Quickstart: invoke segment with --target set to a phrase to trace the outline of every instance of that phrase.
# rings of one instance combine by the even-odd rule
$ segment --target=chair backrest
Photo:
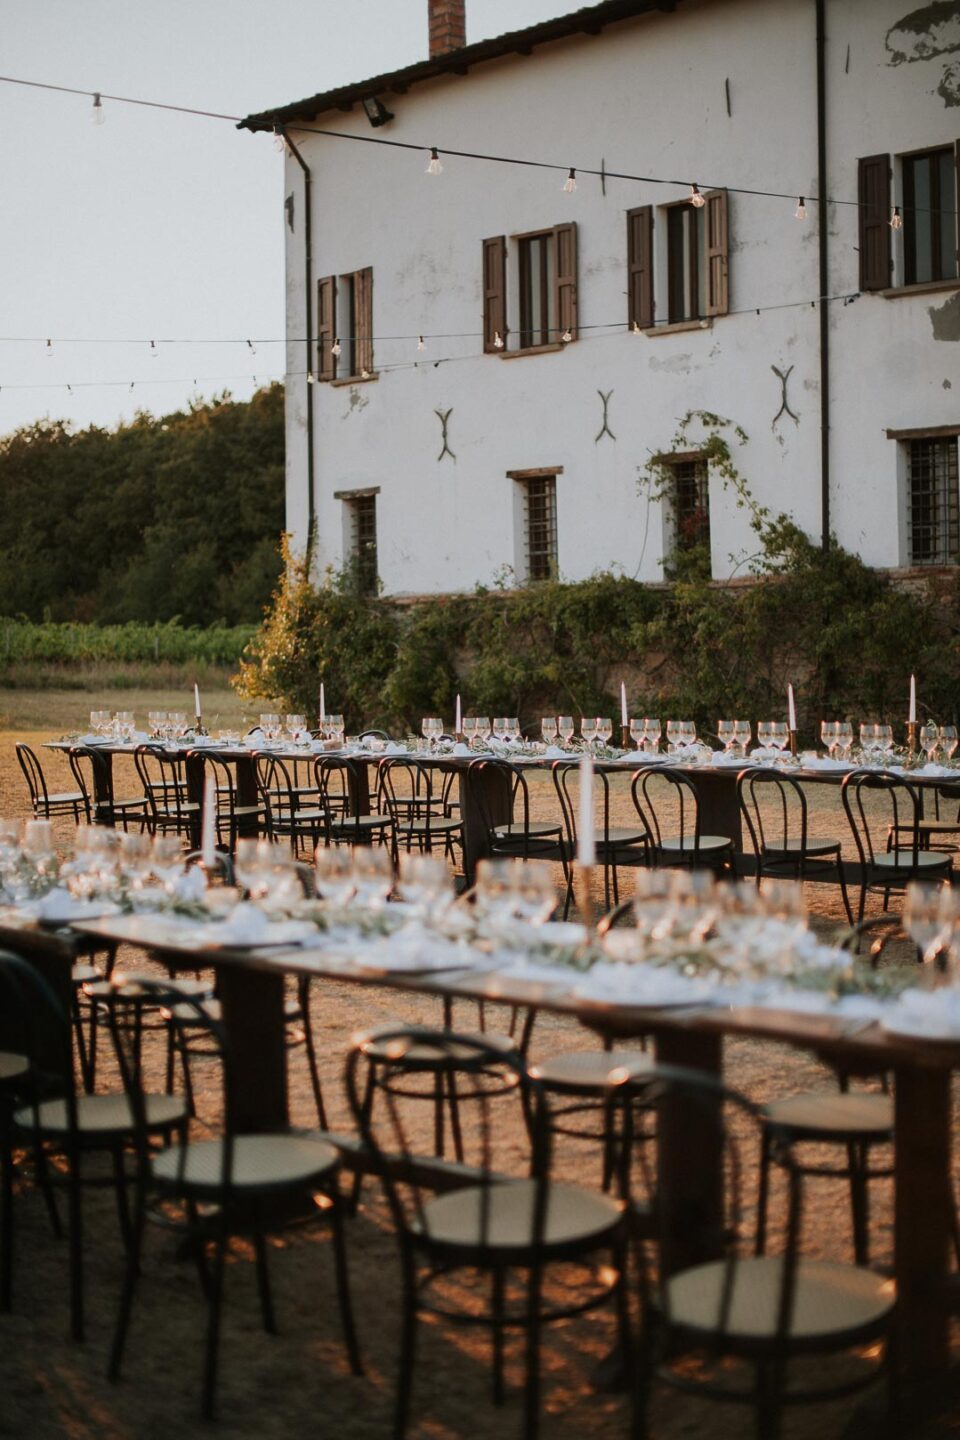
[[[226,820],[227,836],[227,845],[232,844],[236,831],[236,815],[238,798],[235,766],[220,757],[204,749],[189,752],[189,757],[202,763],[205,780],[208,775],[212,775],[216,786],[216,797],[215,802],[217,829],[222,832]]]
[[[517,823],[517,801],[520,803],[519,821],[522,825],[524,838],[528,838],[530,816],[529,793],[525,778],[519,768],[500,758],[479,758],[471,761],[466,770],[466,787],[489,838],[493,837],[495,831],[506,824]]]
[[[416,759],[405,757],[389,757],[380,761],[377,768],[379,808],[389,813],[395,829],[414,821],[425,821],[428,832],[430,819],[440,817],[434,806],[435,801],[432,767]]]
[[[552,763],[552,773],[555,789],[561,809],[568,851],[572,855],[576,853],[579,818],[579,785],[580,763],[559,760]],[[600,826],[594,826],[601,838],[608,837],[610,829],[610,787],[607,775],[603,770],[594,771],[594,793],[600,795]]]
[[[259,795],[266,812],[267,833],[271,835],[280,831],[291,823],[298,805],[298,798],[293,774],[285,761],[278,756],[266,753],[256,753],[254,757],[256,780]]]
[[[318,754],[313,763],[314,786],[318,790],[320,805],[327,809],[332,817],[341,818],[356,814],[361,783],[359,769],[349,757]]]
[[[169,752],[160,746],[144,744],[137,746],[134,752],[134,763],[148,806],[150,825],[153,830],[174,830],[178,833],[187,833],[191,816],[195,809],[189,801],[187,786],[185,754],[181,752]]]
[[[359,1035],[347,1059],[345,1081],[349,1103],[364,1144],[384,1185],[395,1224],[400,1235],[430,1238],[431,1222],[424,1198],[437,1189],[470,1186],[476,1209],[476,1249],[482,1253],[487,1243],[495,1188],[517,1171],[516,1152],[509,1139],[504,1107],[514,1102],[530,1148],[522,1163],[522,1177],[532,1181],[529,1244],[535,1249],[543,1240],[551,1150],[548,1103],[541,1085],[530,1074],[520,1052],[489,1044],[481,1034],[461,1035],[455,1032],[400,1025]],[[468,1165],[443,1164],[411,1139],[422,1124],[425,1092],[411,1099],[414,1076],[431,1077],[456,1077],[458,1102],[470,1115]],[[374,1107],[365,1102],[371,1049],[375,1051],[383,1092]]]
[[[35,1123],[37,1109],[43,1101],[54,1097],[63,1099],[66,1105],[68,1136],[75,1136],[77,1129],[76,1099],[73,1082],[72,1034],[69,1017],[51,987],[35,965],[8,949],[0,952],[0,1048],[25,1057],[29,1064],[21,1086],[22,1101],[33,1109]]]
[[[39,815],[45,814],[48,803],[48,790],[39,759],[33,750],[24,742],[17,742],[15,748],[17,759],[27,782],[34,812]]]
[[[389,742],[390,738],[389,734],[385,731],[380,729],[366,729],[359,734],[358,739],[362,740],[366,738],[374,738]]]
[[[921,836],[917,826],[923,812],[918,792],[906,779],[891,772],[858,769],[845,776],[841,786],[841,797],[862,866],[874,864],[878,855],[892,854],[890,870],[908,873],[918,868]],[[888,852],[888,836],[892,846]]]
[[[632,1162],[641,1133],[637,1131],[638,1114],[653,1112],[660,1143],[657,1175],[650,1204],[657,1242],[658,1271],[654,1281],[642,1260],[640,1276],[646,1302],[655,1289],[656,1305],[667,1331],[673,1322],[674,1286],[685,1271],[709,1261],[719,1262],[712,1274],[697,1274],[702,1326],[721,1342],[730,1332],[738,1265],[753,1260],[755,1245],[755,1159],[765,1129],[776,1160],[786,1174],[788,1188],[786,1223],[775,1308],[777,1337],[787,1340],[793,1308],[802,1210],[802,1171],[786,1135],[781,1136],[756,1104],[707,1073],[678,1067],[658,1066],[653,1069],[614,1070],[610,1077],[610,1095],[620,1114],[623,1139],[619,1163],[619,1186],[622,1198],[631,1201],[634,1170]],[[677,1171],[677,1156],[665,1159],[663,1136],[684,1136],[684,1150],[690,1154],[692,1184]],[[716,1174],[716,1183],[698,1184],[700,1166]]]
[[[802,787],[794,778],[772,768],[763,767],[743,770],[737,778],[737,793],[740,809],[746,823],[752,846],[758,860],[763,852],[771,850],[786,851],[790,841],[796,841],[801,853],[806,850],[808,838],[808,813],[806,797]]]
[[[103,821],[109,824],[114,824],[112,765],[109,759],[102,751],[86,746],[72,746],[68,753],[70,767],[83,799],[83,805],[87,822]]]
[[[861,921],[845,932],[840,942],[840,948],[858,955],[863,938],[870,941],[868,960],[872,968],[878,968],[888,945],[895,943],[907,943],[919,964],[923,961],[923,946],[917,944],[904,928],[902,916],[891,913],[884,913]]]
[[[695,865],[700,853],[700,809],[696,789],[688,778],[667,768],[650,768],[637,771],[632,779],[631,792],[636,811],[657,849],[661,848],[665,832],[679,840],[681,847],[687,847]]]

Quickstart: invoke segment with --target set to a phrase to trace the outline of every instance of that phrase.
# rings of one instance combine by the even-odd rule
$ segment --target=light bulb
[[[892,229],[898,231],[902,229],[902,224],[901,211],[899,206],[894,206],[889,224]]]
[[[493,343],[495,349],[500,350],[504,348],[504,341],[499,331],[495,331]]]
[[[801,221],[807,219],[807,212],[805,202],[805,197],[800,196],[794,214],[794,218]]]
[[[252,354],[256,354],[256,347],[252,341],[248,339],[246,342],[251,353]]]
[[[692,183],[688,202],[696,208],[702,208],[706,203],[704,198],[700,192],[697,183]]]
[[[427,167],[425,173],[432,175],[438,175],[442,173],[443,167],[439,157],[437,147],[431,147],[431,157]]]
[[[134,391],[135,386],[135,382],[131,382],[130,385],[129,389],[131,393]]]
[[[306,378],[307,380],[307,384],[311,385],[315,383],[315,378],[312,370],[308,370]]]
[[[95,92],[93,96],[92,117],[92,123],[96,125],[103,125],[105,118],[104,109],[103,109],[100,92]]]
[[[339,357],[342,352],[342,348],[339,337],[336,337],[331,348],[331,354],[335,357]]]
[[[150,354],[151,358],[157,358],[159,353],[157,344],[155,340],[150,340]]]
[[[564,343],[568,343],[572,342],[573,336],[569,328],[564,330],[561,336],[561,341]]]
[[[570,194],[576,190],[577,186],[575,169],[572,166],[569,170],[568,176],[562,188],[565,193]]]
[[[424,352],[426,348],[424,338],[421,334],[418,338],[417,348],[418,352]]]
[[[637,320],[635,319],[632,324],[632,333],[636,335],[642,334],[642,331]]]
[[[365,368],[361,368],[360,377],[361,379],[366,380],[370,378],[370,372]]]
[[[51,339],[48,339],[45,348],[45,354],[48,359],[52,359],[54,354],[53,344]]]
[[[277,127],[274,134],[273,146],[276,152],[281,154],[285,153],[287,148],[285,138],[280,128]]]

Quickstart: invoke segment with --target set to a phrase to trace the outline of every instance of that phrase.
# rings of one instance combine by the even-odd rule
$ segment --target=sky
[[[84,90],[74,95],[0,82],[0,436],[46,418],[111,428],[144,409],[160,415],[227,390],[240,400],[283,372],[283,163],[270,138],[240,131],[229,121],[103,101],[104,124],[92,124],[92,91],[184,106],[240,117],[426,58],[427,0],[12,0],[0,0],[0,72],[3,76]],[[574,10],[582,0],[467,0],[468,43]]]

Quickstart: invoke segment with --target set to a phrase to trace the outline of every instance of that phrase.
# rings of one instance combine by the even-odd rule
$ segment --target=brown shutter
[[[648,205],[630,210],[627,214],[628,294],[628,322],[631,327],[635,324],[643,329],[652,327],[654,323],[653,244],[653,207]]]
[[[504,235],[483,240],[483,317],[484,351],[488,353],[496,353],[495,337],[499,334],[505,345],[507,337],[506,308],[506,243]]]
[[[706,315],[710,316],[727,314],[729,307],[728,252],[728,203],[726,189],[708,191],[704,196],[705,207]]]
[[[336,279],[333,275],[319,279],[318,284],[317,313],[317,378],[322,381],[330,381],[336,377],[336,357],[331,353],[334,337],[335,315]]]
[[[887,153],[859,159],[858,177],[860,273],[859,282],[860,290],[873,291],[888,288],[891,284],[892,254],[890,221],[890,161]]]
[[[954,201],[955,207],[955,230],[957,272],[960,276],[960,139],[955,144],[955,197]]]
[[[359,375],[364,371],[372,373],[374,368],[373,345],[373,314],[372,297],[373,275],[372,267],[367,267],[354,273],[354,315],[355,333],[354,342],[355,374]]]
[[[555,316],[556,334],[551,337],[555,342],[568,332],[575,341],[578,337],[577,264],[577,227],[575,221],[554,228],[556,273],[555,278]]]

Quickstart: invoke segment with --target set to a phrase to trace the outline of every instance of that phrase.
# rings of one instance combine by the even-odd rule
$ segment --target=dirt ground
[[[42,1202],[33,1191],[17,1195],[15,1311],[0,1317],[0,1435],[45,1440],[156,1440],[174,1433],[186,1440],[212,1433],[198,1418],[204,1310],[194,1265],[177,1257],[175,1240],[166,1231],[150,1230],[123,1381],[113,1386],[104,1377],[122,1270],[122,1250],[110,1191],[88,1191],[84,1205],[88,1338],[82,1346],[68,1340],[66,1245],[52,1237]],[[353,1293],[366,1376],[351,1376],[340,1339],[329,1238],[323,1226],[283,1234],[271,1246],[271,1265],[280,1334],[271,1338],[261,1330],[252,1254],[238,1241],[228,1269],[222,1341],[218,1432],[242,1440],[310,1433],[351,1440],[376,1440],[389,1435],[399,1330],[399,1268],[388,1216],[374,1185],[369,1182],[347,1234]],[[410,1435],[437,1440],[520,1434],[521,1341],[508,1344],[509,1400],[502,1410],[492,1405],[488,1335],[429,1320],[421,1326]],[[627,1397],[595,1388],[593,1373],[615,1339],[611,1314],[599,1312],[547,1328],[544,1343],[543,1437],[547,1440],[626,1436],[630,1431]],[[379,989],[320,982],[313,986],[312,1003],[331,1129],[350,1128],[341,1075],[352,1033],[390,1019],[440,1022],[436,1003]],[[833,1085],[829,1073],[802,1051],[731,1039],[725,1046],[725,1078],[757,1101]],[[750,1434],[748,1412],[658,1388],[652,1408],[652,1440]],[[78,723],[97,698],[49,695],[47,730],[0,732],[0,815],[27,813],[26,788],[13,758],[15,738],[34,744]],[[843,1261],[851,1257],[848,1192],[843,1182],[820,1180],[809,1185],[804,1230],[807,1253]],[[790,1412],[783,1431],[788,1440],[815,1440],[882,1432],[869,1418],[871,1401],[862,1396]],[[532,1057],[596,1045],[592,1036],[571,1019],[540,1016],[534,1030]],[[890,1182],[881,1179],[870,1186],[873,1259],[881,1268],[891,1260],[892,1223]],[[590,1185],[599,1183],[599,1157],[594,1144],[560,1139],[557,1173]],[[316,1123],[302,1048],[290,1053],[291,1118],[302,1126]],[[811,788],[815,833],[843,834],[845,825],[835,788]],[[960,1434],[960,1414],[924,1426],[914,1405],[896,1434],[936,1437]],[[810,886],[810,905],[818,926],[831,927],[843,918],[835,889]],[[216,1126],[218,1100],[209,1066],[194,1065],[201,1122]],[[505,1106],[501,1139],[520,1159],[523,1127]],[[9,725],[31,707],[6,693],[0,705]],[[52,788],[66,787],[65,761],[51,756]],[[478,1023],[474,1006],[463,1004],[455,1018],[468,1029]],[[150,696],[150,708],[173,708],[182,697]],[[553,796],[538,786],[537,809],[550,814]],[[782,1190],[775,1189],[771,1214],[782,1214]],[[142,964],[142,956],[121,953],[121,963]],[[756,1170],[745,1182],[752,1195]],[[617,807],[625,818],[628,796]]]

